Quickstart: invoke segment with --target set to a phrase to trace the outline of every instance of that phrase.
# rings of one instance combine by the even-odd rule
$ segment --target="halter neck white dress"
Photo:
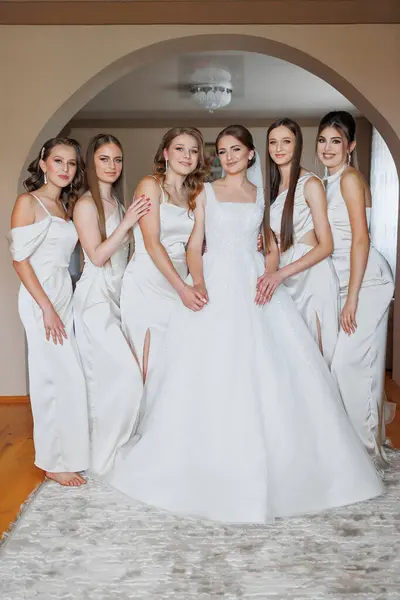
[[[150,332],[150,348],[147,375],[148,380],[171,315],[177,301],[180,301],[178,294],[158,269],[146,250],[140,226],[136,224],[134,228],[135,252],[126,269],[123,279],[121,298],[121,312],[123,329],[135,353],[141,367],[143,367],[143,352],[146,333]],[[160,241],[165,248],[178,274],[184,279],[187,275],[186,246],[194,225],[194,219],[187,209],[167,202],[165,193],[161,187],[160,220]]]
[[[258,193],[256,203],[218,202],[211,184],[206,184],[206,228],[207,250],[203,258],[205,279],[210,301],[200,312],[194,312],[177,303],[164,339],[163,348],[144,393],[144,415],[138,427],[138,442],[110,474],[107,481],[132,498],[175,512],[225,522],[267,522],[274,518],[324,510],[328,508],[368,499],[382,493],[383,487],[371,461],[348,420],[335,384],[327,366],[291,298],[283,288],[278,288],[269,304],[261,307],[254,303],[257,279],[264,271],[263,257],[257,250],[257,238],[264,211],[263,193]]]
[[[313,337],[320,348],[329,367],[331,364],[336,343],[339,332],[339,283],[330,256],[310,268],[284,280],[285,289],[289,292]],[[311,211],[304,195],[304,187],[308,180],[316,175],[308,172],[299,178],[295,192],[293,218],[293,234],[294,242],[291,248],[282,253],[280,257],[280,268],[294,262],[312,250],[312,246],[306,244],[301,241],[306,234],[314,229]],[[270,209],[270,225],[275,234],[279,244],[281,228],[282,215],[287,194],[286,190],[278,195]]]
[[[35,465],[48,472],[75,472],[85,470],[89,465],[89,440],[86,389],[73,330],[72,283],[68,268],[71,256],[78,238],[74,223],[52,215],[39,198],[32,194],[47,214],[45,218],[30,225],[12,228],[9,236],[11,253],[14,261],[20,262],[28,258],[39,281],[63,323],[68,337],[61,345],[46,340],[41,309],[22,283],[19,293],[19,313],[27,336],[30,397],[34,423]]]
[[[356,333],[348,336],[342,329],[339,335],[332,364],[332,372],[336,379],[349,417],[360,438],[368,450],[380,454],[383,441],[384,420],[383,416],[385,363],[388,308],[394,292],[394,285],[391,271],[386,259],[371,245],[368,261],[359,295],[356,317],[357,325]],[[346,204],[341,192],[340,181],[346,166],[327,179],[328,214],[334,240],[333,264],[340,282],[340,298],[342,309],[347,298],[350,270],[352,236],[350,221]],[[368,224],[370,217],[370,208],[366,208]]]
[[[128,261],[129,241],[127,238],[103,267],[94,266],[84,251],[84,266],[82,275],[77,284],[73,301],[76,336],[86,381],[89,407],[91,448],[91,470],[98,475],[102,475],[111,469],[120,450],[129,439],[136,419],[142,392],[142,378],[139,366],[121,329],[120,310],[119,304],[122,279]],[[106,221],[106,233],[108,238],[121,222],[122,209],[119,205]]]

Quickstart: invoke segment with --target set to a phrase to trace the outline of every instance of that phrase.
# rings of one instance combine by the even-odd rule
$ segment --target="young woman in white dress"
[[[384,421],[383,416],[385,359],[388,310],[394,291],[393,277],[388,263],[370,243],[369,226],[371,207],[371,195],[369,187],[360,172],[350,163],[356,143],[355,139],[356,127],[354,118],[344,110],[328,113],[322,120],[318,128],[317,147],[318,157],[327,170],[326,185],[329,217],[334,239],[333,263],[340,282],[341,328],[332,363],[332,372],[336,379],[349,417],[362,442],[371,453],[382,455]]]
[[[83,162],[79,145],[75,140],[64,138],[52,138],[45,143],[39,155],[29,166],[30,177],[24,182],[27,192],[18,197],[11,217],[10,247],[15,269],[21,281],[19,296],[19,313],[25,329],[28,347],[29,387],[34,426],[35,464],[46,472],[46,476],[63,485],[76,486],[86,482],[79,472],[89,467],[89,440],[86,389],[73,331],[72,284],[68,268],[71,256],[77,242],[77,234],[71,218],[73,206],[83,182]]]
[[[269,178],[270,226],[276,237],[280,250],[280,269],[259,281],[259,292],[268,295],[282,282],[296,304],[307,326],[317,343],[328,365],[330,366],[339,331],[339,288],[336,274],[329,256],[333,249],[333,242],[327,214],[327,204],[325,192],[322,182],[313,174],[301,167],[303,141],[301,129],[295,121],[285,118],[277,121],[269,127],[267,135],[268,154],[267,171]]]
[[[166,132],[154,158],[153,176],[146,176],[139,184],[136,191],[136,197],[143,195],[151,200],[150,212],[134,227],[135,253],[124,274],[121,298],[122,323],[125,332],[138,359],[145,379],[157,354],[172,311],[178,301],[193,310],[201,310],[203,303],[197,292],[184,281],[187,275],[186,246],[194,224],[193,210],[196,196],[201,191],[207,170],[204,154],[204,143],[200,131],[194,128],[182,128],[178,127]]]
[[[254,145],[250,132],[241,126],[230,126],[217,137],[217,151],[227,177],[212,184],[205,184],[205,191],[196,199],[195,226],[188,247],[188,263],[195,290],[208,301],[201,311],[192,311],[177,303],[164,339],[163,351],[145,390],[145,412],[138,429],[139,440],[108,478],[109,483],[133,498],[175,512],[226,522],[267,522],[274,518],[317,511],[371,498],[382,493],[383,487],[372,463],[349,422],[330,372],[295,305],[282,285],[276,289],[269,303],[261,306],[255,302],[257,280],[265,271],[264,259],[257,249],[257,239],[264,212],[261,171],[258,166],[258,188],[247,179],[247,167],[254,162]],[[204,236],[207,240],[207,252],[202,256]]]
[[[135,200],[125,213],[123,187],[123,151],[120,142],[113,135],[99,134],[90,140],[86,154],[85,191],[74,207],[74,222],[77,229],[84,256],[84,266],[82,275],[77,284],[73,301],[76,337],[86,381],[89,407],[91,447],[91,471],[101,475],[110,469],[120,448],[129,440],[139,405],[142,391],[141,373],[134,355],[121,329],[119,301],[123,275],[128,261],[129,247],[129,231],[150,209],[149,201],[143,197]]]

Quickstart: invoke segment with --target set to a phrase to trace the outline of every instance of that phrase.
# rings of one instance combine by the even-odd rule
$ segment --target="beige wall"
[[[124,148],[125,156],[125,165],[127,189],[129,195],[131,195],[140,179],[151,172],[154,155],[163,135],[168,128],[110,128],[106,127],[96,128],[72,128],[69,134],[80,142],[85,150],[91,137],[102,131],[115,135],[121,142]],[[304,147],[302,163],[304,167],[315,172],[319,168],[316,163],[314,150],[317,127],[303,127]],[[255,127],[251,129],[257,149],[260,155],[261,163],[264,171],[266,148],[266,134],[267,128]],[[208,128],[200,127],[206,142],[214,142],[221,128]],[[197,126],[194,121],[193,126]]]
[[[85,103],[108,84],[145,61],[170,52],[210,49],[238,49],[265,52],[294,62],[322,76],[344,93],[384,134],[398,164],[400,160],[400,112],[398,108],[400,85],[398,73],[400,25],[319,25],[189,26],[162,25],[158,26],[40,26],[0,26],[0,79],[2,86],[0,97],[0,112],[2,139],[1,149],[2,179],[2,200],[0,204],[0,310],[0,394],[9,395],[25,394],[26,388],[24,338],[17,314],[16,302],[18,283],[12,269],[5,240],[13,202],[18,191],[21,172],[30,152],[37,152],[45,139],[57,133]],[[395,348],[395,359],[400,379],[400,340]]]

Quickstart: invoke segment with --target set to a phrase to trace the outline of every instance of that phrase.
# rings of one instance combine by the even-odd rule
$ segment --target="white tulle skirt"
[[[270,304],[260,308],[254,302],[257,276],[263,272],[263,258],[257,253],[242,253],[234,260],[228,248],[226,256],[207,253],[204,260],[204,270],[210,301],[202,311],[195,313],[178,304],[172,317],[163,348],[145,393],[136,444],[111,473],[108,482],[133,498],[171,511],[219,521],[265,523],[275,518],[314,512],[371,498],[383,493],[382,483],[347,417],[333,379],[315,343],[289,295],[278,287]]]

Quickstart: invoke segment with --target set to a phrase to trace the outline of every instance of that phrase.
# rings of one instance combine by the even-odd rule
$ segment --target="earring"
[[[348,153],[347,166],[349,166],[351,165],[351,152]]]
[[[45,172],[44,173],[44,184],[47,184],[47,176]]]
[[[168,168],[168,159],[165,159],[165,173],[167,172]]]

